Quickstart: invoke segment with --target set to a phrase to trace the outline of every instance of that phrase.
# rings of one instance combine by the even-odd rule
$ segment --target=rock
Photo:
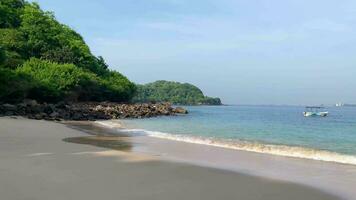
[[[13,116],[14,114],[14,112],[12,111],[6,111],[5,114],[5,116]]]
[[[56,104],[37,103],[36,101],[30,100],[25,100],[23,103],[15,105],[7,104],[0,105],[0,115],[19,115],[34,119],[59,120],[88,120],[107,119],[130,118],[145,118],[163,115],[174,115],[178,113],[186,114],[188,112],[185,109],[180,107],[174,108],[168,103],[160,103],[154,104],[150,103],[146,104],[122,104],[107,102],[103,102],[99,103],[95,102],[88,102],[72,103],[60,102]]]
[[[16,111],[17,107],[17,106],[10,104],[4,104],[2,105],[2,109],[4,109],[6,111]]]
[[[28,106],[32,106],[31,107],[39,105],[38,104],[38,102],[36,100],[26,99],[23,101],[23,105],[24,104]]]
[[[73,120],[83,120],[84,119],[82,114],[80,113],[74,113],[72,117],[70,118]]]
[[[174,114],[175,113],[182,114],[188,114],[188,111],[185,109],[181,107],[177,107],[173,109]]]
[[[63,101],[61,101],[56,104],[55,105],[56,108],[58,108],[62,109],[66,107],[66,103]]]
[[[59,113],[57,112],[52,112],[49,116],[52,118],[58,118],[59,117]]]
[[[55,108],[53,104],[49,104],[45,106],[43,110],[44,110],[45,113],[49,114],[55,111]]]
[[[43,119],[41,114],[36,114],[32,117],[34,117],[34,119],[39,120]]]
[[[29,107],[29,111],[32,113],[42,113],[44,111],[44,107],[40,105],[37,105]]]

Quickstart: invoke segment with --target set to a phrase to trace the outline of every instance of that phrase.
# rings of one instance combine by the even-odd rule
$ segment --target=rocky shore
[[[0,116],[23,116],[31,119],[60,120],[86,120],[109,119],[138,118],[144,118],[167,115],[186,114],[189,112],[183,108],[179,107],[174,108],[170,103],[160,103],[152,104],[148,103],[140,104],[122,104],[107,102],[90,102],[74,103],[60,102],[56,104],[39,103],[34,100],[25,100],[24,102],[17,104],[0,104]]]

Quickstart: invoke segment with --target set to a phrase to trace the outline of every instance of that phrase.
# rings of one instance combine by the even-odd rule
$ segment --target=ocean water
[[[302,113],[305,107],[297,106],[192,106],[186,108],[191,112],[187,115],[162,117],[143,119],[123,120],[125,128],[123,131],[155,137],[186,142],[217,146],[234,149],[286,156],[328,161],[350,164],[356,164],[356,107],[333,107],[327,108],[330,114],[328,117],[304,117]]]

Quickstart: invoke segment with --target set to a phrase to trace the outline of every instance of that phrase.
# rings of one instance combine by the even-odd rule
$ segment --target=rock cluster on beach
[[[183,108],[179,107],[173,108],[170,103],[160,103],[152,104],[148,103],[140,104],[125,104],[102,102],[101,103],[95,102],[70,103],[62,102],[55,104],[39,103],[34,100],[26,100],[22,103],[16,104],[0,104],[0,116],[22,116],[34,119],[57,120],[85,120],[108,119],[137,118],[144,118],[167,115],[185,114],[189,113]]]

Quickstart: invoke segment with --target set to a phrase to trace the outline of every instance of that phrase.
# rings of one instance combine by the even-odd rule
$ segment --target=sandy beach
[[[110,137],[99,130],[91,130],[85,131],[70,128],[66,125],[60,123],[22,119],[0,118],[0,199],[15,200],[29,199],[40,200],[53,200],[74,199],[78,200],[103,199],[150,199],[154,200],[167,199],[208,199],[277,200],[297,200],[303,199],[318,200],[341,199],[337,197],[312,187],[271,178],[273,174],[268,169],[279,169],[277,166],[289,168],[286,161],[278,157],[267,159],[270,165],[266,166],[266,158],[257,154],[249,159],[255,159],[256,168],[250,171],[266,169],[267,173],[260,176],[247,175],[242,169],[246,166],[243,159],[241,155],[234,157],[233,163],[223,162],[224,159],[228,160],[232,153],[227,153],[225,158],[214,157],[217,150],[213,148],[207,148],[191,144],[179,144],[146,137],[128,137],[118,138]],[[195,159],[199,160],[202,155],[211,158],[201,162],[191,162]],[[88,135],[88,133],[102,133],[100,137]],[[233,167],[235,162],[242,163],[237,167]],[[226,163],[218,168],[219,162]],[[106,144],[110,144],[110,148],[104,148]],[[295,163],[289,171],[294,170]],[[227,151],[219,148],[218,151]],[[184,160],[181,155],[186,155]],[[240,167],[241,173],[237,173]],[[286,174],[287,170],[280,174]],[[315,178],[319,174],[314,174]],[[261,177],[266,174],[266,178]],[[94,139],[89,137],[98,137]],[[243,154],[247,156],[251,154]],[[279,179],[283,178],[275,176]]]

